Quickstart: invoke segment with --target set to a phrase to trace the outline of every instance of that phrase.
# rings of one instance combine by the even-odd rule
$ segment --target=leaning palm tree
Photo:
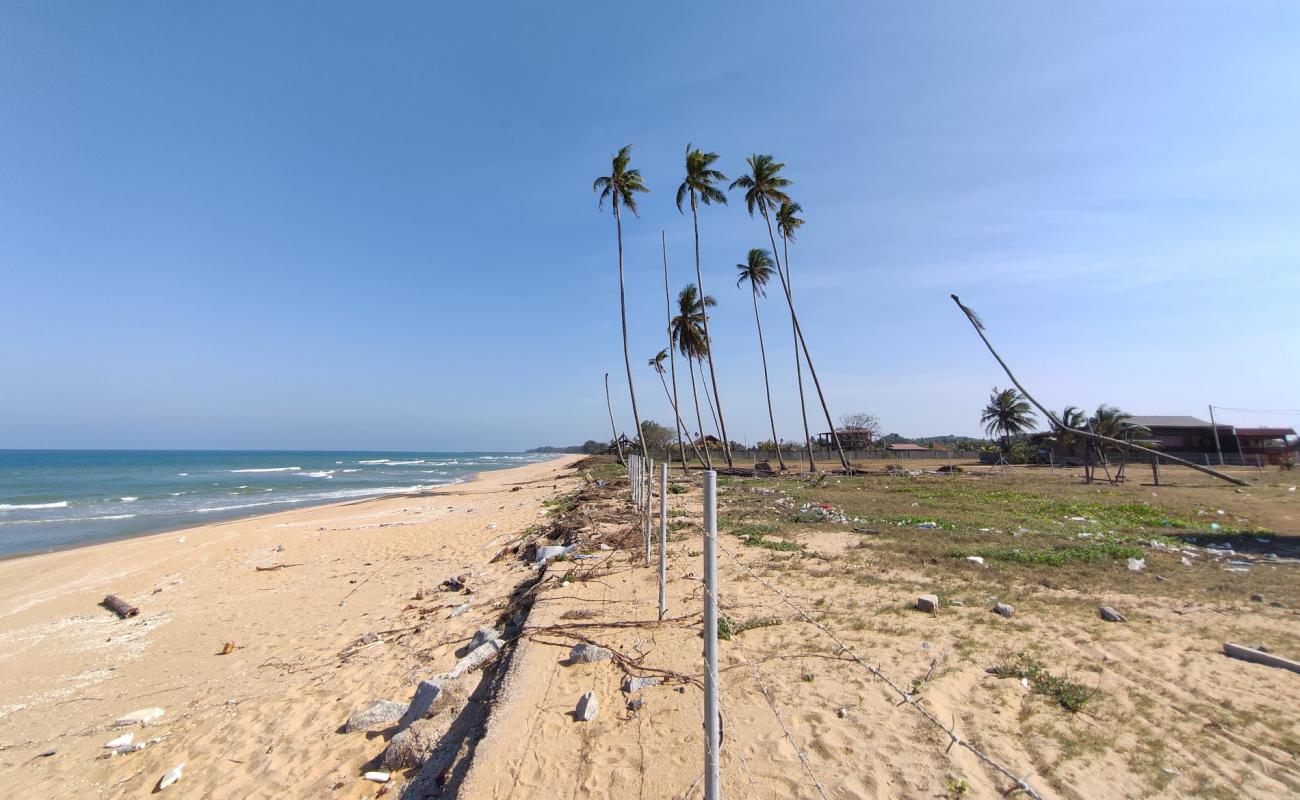
[[[766,297],[765,287],[774,273],[774,262],[769,252],[759,248],[749,249],[746,262],[736,265],[739,271],[737,287],[747,282],[750,286],[764,376],[766,397],[773,442],[776,452],[780,469],[785,470],[786,466],[780,447],[780,441],[776,431],[770,391],[770,386],[761,321],[758,304],[759,295]]]
[[[667,350],[669,357],[669,361],[672,392],[672,402],[675,409],[680,409],[680,404],[678,396],[675,363],[675,355],[676,349],[673,345],[672,318],[672,311],[669,281],[668,261],[666,247],[666,234],[661,229],[661,243],[663,258],[665,299],[668,345]],[[679,429],[678,434],[683,473],[688,474],[683,437],[686,426],[679,413],[678,418]],[[699,459],[698,447],[692,439],[692,445]],[[701,457],[699,463],[704,463]]]
[[[801,204],[790,200],[783,201],[775,215],[778,231],[782,240],[782,261],[784,262],[785,284],[792,308],[792,286],[788,248],[788,243],[796,237],[798,229],[802,227],[805,221],[796,215],[802,212]],[[794,323],[793,312],[791,318],[797,381],[809,468],[811,472],[816,472],[812,443],[806,408],[805,393],[802,375],[801,357],[799,351],[799,333]]]
[[[771,220],[771,212],[790,199],[785,190],[791,182],[778,174],[784,167],[783,163],[775,162],[771,155],[753,154],[747,160],[751,174],[743,175],[731,184],[731,189],[744,188],[747,209],[752,218],[757,208],[766,225],[773,251],[777,250]],[[832,439],[835,443],[842,466],[847,473],[852,471],[837,434],[814,366],[793,305],[792,294],[777,260],[777,271],[791,315],[792,323],[812,376]]]
[[[665,376],[664,361],[670,357],[670,350],[666,348],[661,350],[649,360],[649,366],[656,371],[659,376],[667,398],[674,412],[678,441],[683,467],[685,469],[686,461],[685,445],[683,438],[683,430],[686,426],[681,418],[676,399],[669,391]],[[692,441],[692,446],[696,453],[697,458],[702,462],[697,445]]]
[[[638,410],[628,347],[627,322],[620,206],[624,206],[636,216],[637,212],[635,193],[648,191],[638,169],[628,169],[631,145],[626,145],[612,157],[611,174],[597,178],[593,183],[593,191],[600,191],[598,208],[603,208],[604,201],[608,198],[612,200],[613,213],[616,220],[621,321],[624,358],[633,415],[643,458],[649,459]]]
[[[715,182],[726,180],[726,176],[711,166],[720,157],[715,153],[706,153],[688,143],[685,158],[686,175],[677,192],[676,203],[680,213],[684,213],[683,205],[688,198],[693,221],[695,262],[699,292],[704,293],[700,256],[698,214],[698,202],[709,206],[714,203],[727,204],[726,195],[715,186]],[[710,381],[713,387],[713,395],[717,403],[718,426],[722,441],[724,458],[729,466],[733,466],[714,363],[710,346],[707,350]],[[711,345],[708,328],[708,312],[703,310],[701,319],[706,342]]]
[[[716,300],[709,296],[700,297],[697,287],[693,284],[687,284],[678,295],[678,315],[674,317],[670,323],[673,343],[681,354],[687,358],[690,375],[699,436],[704,434],[694,367],[695,362],[703,358],[708,351],[708,342],[703,330],[703,308],[716,305]],[[709,448],[706,441],[703,450],[705,469],[713,469]]]
[[[1031,429],[1035,421],[1035,415],[1029,402],[1015,388],[1001,389],[993,388],[989,402],[983,410],[980,421],[985,425],[985,432],[991,436],[1000,435],[1000,449],[1003,456],[1007,453],[1009,438]]]

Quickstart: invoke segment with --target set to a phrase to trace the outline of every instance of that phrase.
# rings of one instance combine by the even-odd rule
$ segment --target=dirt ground
[[[719,478],[720,604],[732,637],[722,642],[723,770],[726,797],[997,798],[1016,785],[924,717],[922,709],[1047,798],[1228,797],[1271,798],[1300,795],[1300,724],[1294,714],[1300,674],[1225,657],[1224,642],[1266,646],[1275,654],[1300,659],[1300,504],[1292,472],[1242,470],[1251,485],[1240,489],[1190,471],[1164,469],[1160,487],[1133,471],[1124,485],[1084,484],[1080,471],[966,466],[958,474],[935,474],[938,463],[903,462],[905,469],[850,477]],[[616,464],[592,470],[613,483],[602,493],[590,491],[568,510],[570,532],[588,557],[550,567],[462,795],[473,798],[698,796],[702,766],[700,621],[701,527],[699,477],[676,474],[669,498],[668,621],[656,624],[657,572],[642,565],[639,539]],[[616,659],[592,664],[569,663],[569,647],[585,640],[613,649]],[[602,708],[592,722],[576,721],[574,707],[585,692],[594,692]],[[634,695],[620,689],[628,673],[664,679]],[[937,614],[915,609],[918,594],[938,595]],[[1103,604],[1124,614],[1125,623],[1101,620]],[[998,601],[1015,607],[1009,618],[990,611]]]

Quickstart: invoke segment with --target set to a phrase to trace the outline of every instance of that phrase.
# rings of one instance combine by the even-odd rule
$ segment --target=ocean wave
[[[343,469],[342,472],[345,473],[351,473],[360,472],[361,470],[353,468],[351,469]]]
[[[386,463],[389,465],[414,465],[425,464],[424,460],[406,460],[404,461],[387,461]]]
[[[134,496],[124,496],[119,498],[120,502],[126,503],[138,501],[138,497]]]
[[[32,504],[0,504],[0,511],[19,510],[30,510],[60,508],[66,508],[68,505],[68,501],[57,501],[59,502]]]
[[[390,459],[377,459],[373,460],[360,460],[355,463],[362,464],[370,465],[377,464],[386,464],[390,463]]]
[[[119,514],[117,515],[108,515],[84,517],[64,518],[57,518],[34,520],[16,520],[0,521],[0,526],[6,525],[25,524],[44,524],[51,523],[114,520],[134,518],[139,515],[133,514]]]
[[[287,467],[265,468],[249,468],[229,470],[230,473],[269,473],[274,472],[297,471],[303,469],[299,466],[291,466]]]
[[[311,493],[294,497],[288,497],[265,501],[231,505],[189,509],[187,513],[213,513],[278,504],[305,503],[371,497],[424,491],[438,484],[427,485],[397,486],[370,488],[345,489],[336,491]]]
[[[328,470],[326,471],[316,471],[303,474],[310,477],[325,478],[332,478],[335,471],[333,470]]]

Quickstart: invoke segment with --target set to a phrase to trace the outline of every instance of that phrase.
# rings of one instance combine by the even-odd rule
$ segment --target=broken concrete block
[[[992,609],[993,613],[1009,618],[1015,613],[1015,608],[1009,604],[998,602]]]
[[[454,679],[481,666],[489,659],[501,651],[502,643],[498,640],[491,640],[483,643],[460,659],[448,675],[449,678]]]
[[[593,692],[588,692],[581,697],[578,703],[576,711],[576,718],[580,721],[591,721],[596,717],[599,707],[598,700]]]
[[[393,771],[422,766],[435,749],[440,738],[435,721],[419,719],[392,737],[382,756],[382,766],[387,770]]]
[[[399,724],[405,726],[428,716],[443,691],[441,683],[435,680],[425,680],[418,684],[409,707],[403,715]]]
[[[572,648],[570,655],[570,661],[573,663],[595,663],[601,661],[612,659],[613,655],[609,649],[585,643],[581,643]]]
[[[1099,607],[1099,616],[1104,620],[1110,622],[1127,622],[1126,617],[1111,607],[1105,606]]]
[[[348,719],[344,726],[345,732],[365,731],[376,727],[389,725],[400,720],[407,711],[409,706],[387,700],[377,700],[365,708],[353,713]]]
[[[931,594],[922,594],[917,597],[916,604],[916,608],[924,612],[931,613],[935,613],[939,610],[940,602],[938,596]]]
[[[622,685],[622,691],[629,694],[633,694],[641,690],[661,683],[662,679],[658,677],[639,677],[627,676]]]

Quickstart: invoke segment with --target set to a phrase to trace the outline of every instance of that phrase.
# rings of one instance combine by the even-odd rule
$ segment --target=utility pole
[[[1214,439],[1216,447],[1216,451],[1218,456],[1219,465],[1224,465],[1224,460],[1221,447],[1220,440],[1214,416],[1213,405],[1208,405],[1212,429],[1214,434]]]

